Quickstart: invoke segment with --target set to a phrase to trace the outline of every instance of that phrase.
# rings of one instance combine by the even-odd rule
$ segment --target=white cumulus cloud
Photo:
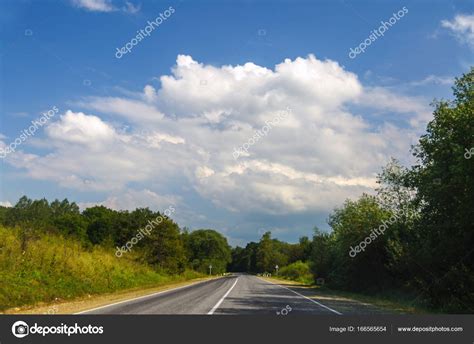
[[[63,115],[62,114],[60,121],[55,122],[48,126],[46,130],[50,138],[60,141],[65,141],[73,143],[88,144],[94,145],[98,143],[103,144],[104,141],[110,141],[114,139],[115,133],[114,129],[101,120],[99,117],[85,114],[80,112],[79,113],[75,113],[69,110]]]
[[[117,208],[126,208],[149,203],[162,205],[174,198],[185,202],[180,190],[191,190],[217,207],[236,212],[276,214],[327,211],[349,198],[373,190],[376,175],[391,157],[406,157],[411,144],[418,135],[419,125],[428,119],[429,111],[423,99],[397,93],[382,87],[365,87],[356,75],[332,60],[321,60],[312,55],[284,60],[272,69],[254,64],[214,66],[201,63],[186,55],[179,55],[171,73],[158,77],[162,86],[145,85],[142,92],[110,97],[88,97],[75,104],[82,112],[68,111],[47,128],[45,140],[52,151],[42,155],[19,151],[10,157],[9,163],[24,170],[32,178],[55,181],[62,186],[86,191],[97,190],[108,193],[109,197],[102,203]],[[272,128],[236,160],[232,154],[266,124],[287,108],[292,108],[290,115]],[[354,110],[357,106],[377,113],[378,120],[375,125],[362,110]],[[116,129],[117,124],[130,125],[130,129],[123,133]],[[150,185],[144,189],[138,185]],[[173,195],[165,190],[174,190]]]
[[[452,20],[444,20],[440,23],[443,27],[449,29],[456,38],[461,42],[468,45],[474,49],[474,14],[460,14],[455,16]]]
[[[112,4],[110,0],[73,0],[73,4],[78,7],[81,8],[85,9],[89,11],[102,12],[110,12],[116,10],[116,9]]]
[[[179,197],[171,195],[160,195],[148,189],[136,190],[129,189],[119,194],[110,195],[105,201],[97,202],[79,203],[80,208],[83,209],[98,205],[102,205],[115,210],[133,210],[137,208],[148,208],[155,210],[162,211],[172,205],[175,206],[181,202]]]

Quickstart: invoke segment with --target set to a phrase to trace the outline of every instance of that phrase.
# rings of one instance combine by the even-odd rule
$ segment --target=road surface
[[[269,282],[253,275],[235,274],[225,277],[196,283],[187,286],[116,303],[82,312],[77,314],[212,314],[216,315],[251,314],[285,315],[308,314],[336,315],[349,314],[364,314],[385,313],[373,306],[345,299],[340,299],[332,297],[321,299],[315,298],[307,288],[291,285],[280,285]]]

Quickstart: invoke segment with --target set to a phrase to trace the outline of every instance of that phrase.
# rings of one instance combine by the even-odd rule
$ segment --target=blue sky
[[[190,228],[214,228],[226,234],[234,245],[257,239],[268,229],[281,239],[294,241],[303,235],[311,235],[314,225],[327,229],[326,219],[331,210],[345,200],[373,190],[376,172],[393,156],[409,164],[409,147],[423,131],[431,115],[429,104],[433,98],[450,98],[452,80],[474,66],[474,3],[470,1],[271,1],[161,1],[115,0],[1,1],[0,63],[1,67],[0,147],[2,152],[44,113],[56,107],[59,111],[0,160],[0,203],[5,205],[14,204],[23,193],[33,198],[70,198],[85,207],[100,203],[120,210],[146,206],[160,211],[174,203],[177,223]],[[169,7],[174,11],[119,60],[114,54]],[[348,53],[405,6],[407,12],[353,59]],[[250,141],[255,132],[291,107],[290,114],[247,148],[236,160],[232,152]]]

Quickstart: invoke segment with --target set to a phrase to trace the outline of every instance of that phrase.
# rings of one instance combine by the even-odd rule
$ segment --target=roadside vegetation
[[[307,262],[297,261],[290,264],[280,269],[277,276],[288,280],[299,282],[306,285],[313,284],[314,282],[314,277],[311,271],[310,264]]]
[[[120,260],[110,251],[98,246],[85,249],[79,242],[72,240],[68,240],[61,236],[49,233],[30,240],[26,243],[21,240],[21,233],[19,229],[7,229],[0,226],[0,279],[2,286],[0,290],[0,311],[10,308],[25,305],[30,305],[40,302],[47,302],[67,300],[80,296],[105,293],[137,287],[157,286],[163,284],[201,277],[202,274],[189,270],[180,274],[173,275],[157,270],[128,258]]]
[[[212,275],[224,273],[230,260],[230,248],[225,237],[213,230],[197,230],[190,233],[186,230],[182,230],[166,215],[146,209],[137,209],[131,212],[125,211],[118,212],[102,206],[88,208],[81,213],[77,205],[66,200],[61,201],[33,200],[23,196],[13,208],[0,207],[0,311],[13,307],[73,298],[93,294],[99,294],[139,287],[149,287],[201,277],[209,274],[208,266],[212,265]],[[138,231],[160,216],[162,220],[152,228],[149,234],[118,256],[118,249],[127,243]]]

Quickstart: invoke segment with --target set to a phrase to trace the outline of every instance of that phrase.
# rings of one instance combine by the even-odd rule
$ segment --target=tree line
[[[213,266],[212,273],[224,273],[231,258],[231,250],[226,238],[216,231],[209,229],[203,229],[190,232],[186,229],[182,229],[169,217],[159,212],[155,212],[147,208],[139,208],[133,211],[116,211],[103,206],[96,206],[88,208],[81,212],[77,204],[66,199],[62,201],[56,200],[50,203],[46,199],[32,200],[24,195],[12,208],[0,207],[0,224],[8,228],[19,227],[23,247],[26,251],[29,241],[33,240],[43,233],[52,233],[79,241],[87,249],[98,245],[110,248],[122,247],[134,237],[140,229],[145,228],[149,223],[157,218],[162,218],[143,240],[138,241],[131,251],[127,254],[129,258],[145,263],[158,269],[171,274],[181,273],[188,269],[206,273],[209,265]]]

